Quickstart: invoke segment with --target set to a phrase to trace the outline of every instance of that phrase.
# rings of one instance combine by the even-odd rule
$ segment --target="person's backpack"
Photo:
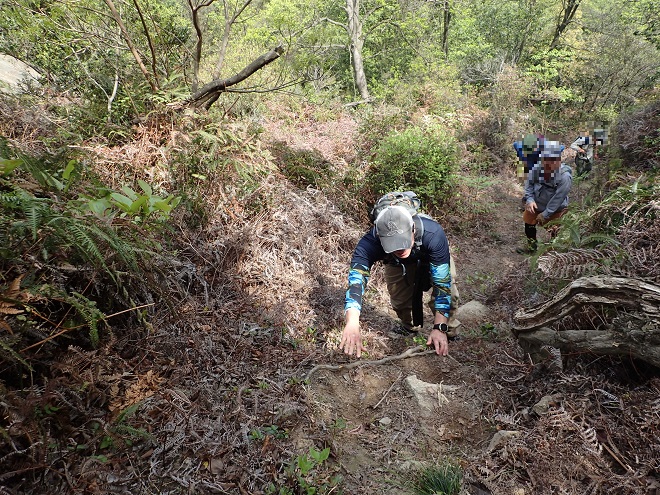
[[[421,220],[421,216],[429,217],[419,211],[421,207],[421,200],[414,192],[410,191],[399,192],[395,191],[383,195],[374,205],[370,213],[370,219],[374,223],[379,213],[389,206],[404,206],[411,214],[415,223],[415,243],[418,247],[421,246],[424,227]]]

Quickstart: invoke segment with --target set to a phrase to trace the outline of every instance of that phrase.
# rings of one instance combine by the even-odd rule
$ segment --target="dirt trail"
[[[308,391],[311,424],[292,432],[292,438],[299,449],[304,450],[313,445],[314,437],[309,431],[316,431],[331,443],[345,480],[345,494],[399,494],[412,493],[406,483],[415,467],[447,457],[462,461],[474,452],[485,449],[494,432],[483,409],[506,400],[495,378],[490,375],[486,365],[506,347],[513,345],[505,330],[509,316],[494,309],[490,320],[482,322],[491,330],[501,327],[500,337],[491,332],[485,339],[479,324],[461,328],[462,338],[450,345],[450,358],[441,358],[433,354],[343,371],[320,370],[312,377]],[[514,252],[522,233],[520,206],[521,189],[514,176],[503,175],[494,182],[489,195],[495,203],[495,213],[488,230],[469,237],[452,236],[448,229],[448,235],[456,253],[461,303],[484,298],[485,293],[506,274],[525,265],[525,258]],[[366,313],[363,317],[363,331],[369,344],[370,359],[402,352],[416,344],[412,338],[398,337],[383,330],[383,319],[372,321]],[[405,378],[413,375],[425,382],[444,385],[448,391],[439,395],[437,407],[428,418],[423,414],[405,383]],[[373,304],[384,312],[389,307],[379,278],[376,273],[373,279],[379,300]],[[347,362],[339,353],[335,357],[337,362]],[[394,314],[390,309],[388,313],[393,322]]]

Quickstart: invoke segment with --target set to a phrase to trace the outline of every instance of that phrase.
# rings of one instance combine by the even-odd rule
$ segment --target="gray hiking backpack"
[[[420,217],[425,216],[430,219],[429,216],[419,212],[421,205],[421,201],[414,192],[410,191],[399,192],[395,191],[383,195],[374,205],[370,213],[370,218],[373,223],[380,213],[386,208],[390,206],[404,206],[411,214],[415,223],[415,245],[421,246],[424,227]]]

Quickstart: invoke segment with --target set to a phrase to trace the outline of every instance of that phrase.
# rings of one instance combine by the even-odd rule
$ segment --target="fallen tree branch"
[[[651,331],[651,329],[601,330],[570,330],[556,331],[550,328],[545,327],[540,329],[523,333],[517,337],[523,348],[532,349],[537,349],[545,345],[549,345],[571,353],[592,353],[596,355],[631,356],[649,363],[660,368],[660,333]]]
[[[593,276],[578,279],[562,289],[555,297],[548,301],[536,306],[519,310],[514,317],[515,324],[513,330],[516,335],[546,327],[574,312],[581,307],[587,305],[604,305],[642,312],[651,321],[660,322],[660,287],[651,283],[636,279],[621,277]]]
[[[182,105],[195,107],[199,108],[203,107],[208,110],[217,99],[222,92],[229,91],[228,88],[242,82],[256,72],[277,59],[285,52],[283,46],[277,46],[268,52],[258,57],[254,60],[238,73],[224,80],[214,80],[204,86],[186,100]],[[173,108],[179,108],[182,104],[176,103]]]
[[[435,349],[429,349],[425,346],[416,346],[418,347],[411,348],[398,355],[388,356],[378,360],[364,361],[355,361],[350,363],[339,365],[322,364],[314,366],[305,376],[305,380],[307,380],[316,372],[323,369],[332,370],[346,370],[358,367],[383,364],[389,362],[403,359],[411,357],[416,357],[435,353]],[[450,356],[446,356],[452,359]]]

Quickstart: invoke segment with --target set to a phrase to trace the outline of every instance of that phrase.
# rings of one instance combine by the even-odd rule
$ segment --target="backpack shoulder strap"
[[[415,228],[415,245],[419,248],[422,244],[422,240],[424,232],[424,225],[422,219],[424,217],[430,218],[429,216],[424,214],[419,213],[413,216]]]

